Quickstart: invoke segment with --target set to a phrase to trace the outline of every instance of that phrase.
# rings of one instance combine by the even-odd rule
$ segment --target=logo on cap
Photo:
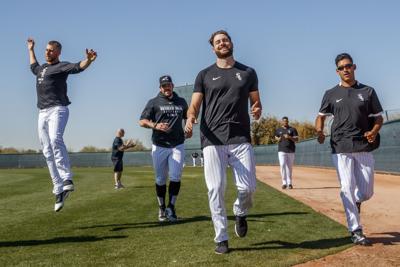
[[[161,76],[159,80],[160,84],[161,85],[165,84],[172,83],[172,78],[168,75],[163,75],[165,76]]]

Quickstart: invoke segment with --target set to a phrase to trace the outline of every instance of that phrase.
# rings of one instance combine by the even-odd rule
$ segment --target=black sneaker
[[[229,252],[228,240],[227,240],[217,243],[215,250],[215,253],[218,254],[225,254]]]
[[[290,189],[294,189],[293,188],[292,184],[289,184],[288,188]]]
[[[168,207],[167,207],[165,211],[166,215],[166,217],[167,217],[169,221],[174,222],[178,220],[175,210],[174,206],[170,206]]]
[[[158,220],[161,222],[163,222],[167,220],[166,213],[166,211],[165,206],[163,207],[159,207],[159,211]]]
[[[359,214],[360,214],[361,210],[361,202],[356,202],[357,209]]]
[[[237,236],[241,238],[246,236],[248,227],[247,225],[246,216],[235,216],[235,232]]]
[[[371,244],[370,242],[363,233],[364,232],[360,229],[361,230],[357,230],[351,233],[351,239],[354,244],[359,245],[366,246],[370,246]]]
[[[71,192],[74,191],[74,185],[72,181],[73,180],[65,180],[63,183],[63,191],[67,191]]]
[[[61,193],[56,195],[56,200],[54,208],[55,212],[57,212],[61,210],[63,208],[64,204],[64,192]]]
[[[288,187],[286,185],[282,185],[282,189],[286,189]]]

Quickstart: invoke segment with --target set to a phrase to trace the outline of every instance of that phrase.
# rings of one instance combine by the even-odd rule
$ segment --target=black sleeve
[[[40,66],[38,62],[36,62],[30,65],[31,70],[34,75],[38,75],[40,68]]]
[[[331,115],[333,111],[331,106],[328,92],[325,92],[325,93],[322,100],[320,109],[319,110],[320,115]]]
[[[377,95],[374,89],[372,89],[372,90],[369,103],[370,103],[370,114],[367,115],[373,115],[381,113],[383,110]]]
[[[82,72],[83,70],[84,69],[80,68],[80,63],[72,63],[66,62],[62,67],[62,71],[67,73],[70,74],[74,74]]]
[[[199,92],[204,94],[204,73],[206,72],[202,71],[197,75],[194,85],[194,88],[193,92]]]
[[[293,128],[293,132],[292,136],[294,137],[298,137],[298,133],[296,128]]]
[[[186,100],[183,100],[184,104],[183,113],[182,117],[185,121],[187,118],[188,105],[186,101]]]
[[[280,137],[280,135],[278,131],[280,129],[276,129],[275,131],[275,135],[276,137]]]
[[[255,70],[253,69],[251,69],[249,83],[250,81],[251,85],[249,88],[249,92],[256,91],[258,91],[258,78]]]
[[[153,106],[153,102],[151,99],[147,104],[143,111],[142,112],[140,118],[140,120],[145,119],[155,122],[155,118]]]

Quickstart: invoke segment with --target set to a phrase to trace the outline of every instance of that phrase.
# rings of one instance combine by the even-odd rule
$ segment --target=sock
[[[164,185],[160,185],[156,184],[156,191],[158,203],[160,207],[165,208],[165,204],[166,188],[166,184]]]
[[[175,205],[176,200],[180,189],[181,184],[180,180],[179,182],[170,181],[169,188],[169,202],[168,206],[170,206],[174,207]]]

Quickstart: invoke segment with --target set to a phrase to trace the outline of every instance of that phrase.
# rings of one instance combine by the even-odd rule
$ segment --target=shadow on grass
[[[374,235],[387,235],[390,237],[368,237],[368,238],[372,244],[394,245],[400,245],[400,234],[399,232],[386,232],[382,233],[374,233]],[[395,243],[399,243],[399,244],[395,244]]]
[[[109,239],[120,239],[128,237],[129,236],[124,235],[122,236],[105,236],[101,237],[93,236],[82,236],[64,237],[60,237],[44,240],[28,240],[8,241],[0,242],[0,247],[20,247],[31,246],[46,245],[50,244],[71,243],[75,243],[92,242],[103,241]]]
[[[278,240],[264,242],[252,244],[252,247],[232,248],[232,251],[250,251],[255,250],[278,249],[292,249],[296,248],[309,249],[327,249],[335,247],[340,247],[346,245],[351,244],[351,239],[348,236],[344,237],[327,239],[323,239],[310,241],[306,241],[298,243],[287,242]]]
[[[161,227],[165,227],[183,224],[190,223],[205,221],[211,221],[211,217],[207,216],[195,216],[188,218],[180,218],[175,222],[167,222],[169,221],[163,222],[156,221],[146,222],[131,223],[119,224],[113,224],[95,225],[84,227],[80,227],[77,229],[83,229],[101,228],[112,227],[111,231],[119,231],[127,229],[138,228],[148,228]],[[248,215],[247,218],[260,218],[273,216],[296,215],[300,215],[309,214],[306,212],[283,212],[281,213],[274,213],[252,214]],[[228,216],[228,220],[235,220],[235,216]]]

